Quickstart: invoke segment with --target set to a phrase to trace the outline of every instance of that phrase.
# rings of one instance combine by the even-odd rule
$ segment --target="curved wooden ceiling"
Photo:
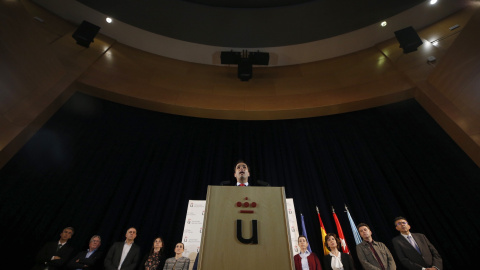
[[[110,37],[126,45],[158,55],[189,62],[213,65],[220,65],[220,51],[231,50],[239,51],[243,50],[268,52],[271,56],[269,66],[281,66],[308,63],[340,56],[366,49],[393,37],[395,31],[410,26],[421,29],[467,6],[470,0],[443,0],[432,6],[426,1],[413,0],[403,1],[332,1],[314,0],[299,4],[272,8],[226,8],[203,5],[186,1],[172,0],[155,1],[151,0],[138,1],[122,0],[93,1],[89,0],[31,0],[76,25],[86,20],[101,27],[100,33]],[[113,23],[109,24],[104,21],[107,16],[113,17]],[[386,27],[381,27],[380,22],[386,19],[388,23]]]
[[[170,0],[156,1],[146,0],[142,1],[120,0],[77,0],[85,5],[133,26],[161,35],[176,39],[205,45],[231,47],[242,47],[249,48],[287,46],[320,40],[347,33],[379,22],[402,12],[426,1],[422,0],[369,0],[359,1],[355,0],[329,1],[323,0],[299,1],[299,4],[291,5],[297,1],[291,0],[287,1],[290,5],[274,6],[283,4],[281,0],[233,1],[228,1],[231,7],[220,7],[212,5],[226,5],[226,1],[218,0],[200,0],[199,2],[211,5],[200,5],[189,1]],[[259,8],[259,6],[269,6],[269,8]]]

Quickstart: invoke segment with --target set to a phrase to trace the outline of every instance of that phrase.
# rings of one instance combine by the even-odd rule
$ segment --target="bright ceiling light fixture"
[[[107,24],[108,23],[112,23],[113,22],[112,18],[108,17],[106,19]]]
[[[381,21],[381,26],[384,27],[388,24],[386,23],[388,22],[384,21],[382,23]]]
[[[434,41],[433,40],[432,45],[437,46],[438,45],[438,41]]]
[[[437,3],[437,0],[430,0],[430,4],[433,5]]]

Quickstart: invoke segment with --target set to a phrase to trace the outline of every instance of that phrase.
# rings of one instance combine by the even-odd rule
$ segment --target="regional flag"
[[[345,206],[345,207],[348,217],[353,234],[355,239],[356,245],[360,244],[362,242],[362,238],[361,238],[359,233],[348,209],[346,205]]]
[[[338,236],[340,239],[342,247],[343,252],[349,254],[350,254],[347,244],[345,240],[344,234],[336,214],[333,207],[332,206],[333,216],[336,224],[338,235]]]
[[[301,215],[301,219],[302,231],[302,235],[307,239],[307,243],[309,243],[307,234],[304,221],[304,217],[302,213]],[[310,245],[309,246],[308,244],[307,249],[311,254],[312,252]]]
[[[320,227],[322,239],[324,254],[324,255],[328,255],[330,252],[326,247],[325,243],[326,231],[320,216],[319,210],[317,205],[316,208],[320,224]]]

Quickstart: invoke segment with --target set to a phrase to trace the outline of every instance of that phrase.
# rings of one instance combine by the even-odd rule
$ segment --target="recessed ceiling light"
[[[386,23],[388,22],[384,21],[382,23],[381,21],[381,26],[384,27],[388,24]]]
[[[111,23],[114,21],[109,17],[107,17],[106,20],[107,23]]]
[[[438,41],[433,41],[432,44],[433,45],[435,46],[438,45]]]
[[[430,0],[430,4],[433,5],[437,3],[437,0]]]

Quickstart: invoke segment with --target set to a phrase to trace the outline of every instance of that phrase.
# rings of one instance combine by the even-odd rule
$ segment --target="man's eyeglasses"
[[[403,222],[397,222],[396,224],[397,226],[402,225],[406,225],[409,223],[405,221],[401,221]]]

